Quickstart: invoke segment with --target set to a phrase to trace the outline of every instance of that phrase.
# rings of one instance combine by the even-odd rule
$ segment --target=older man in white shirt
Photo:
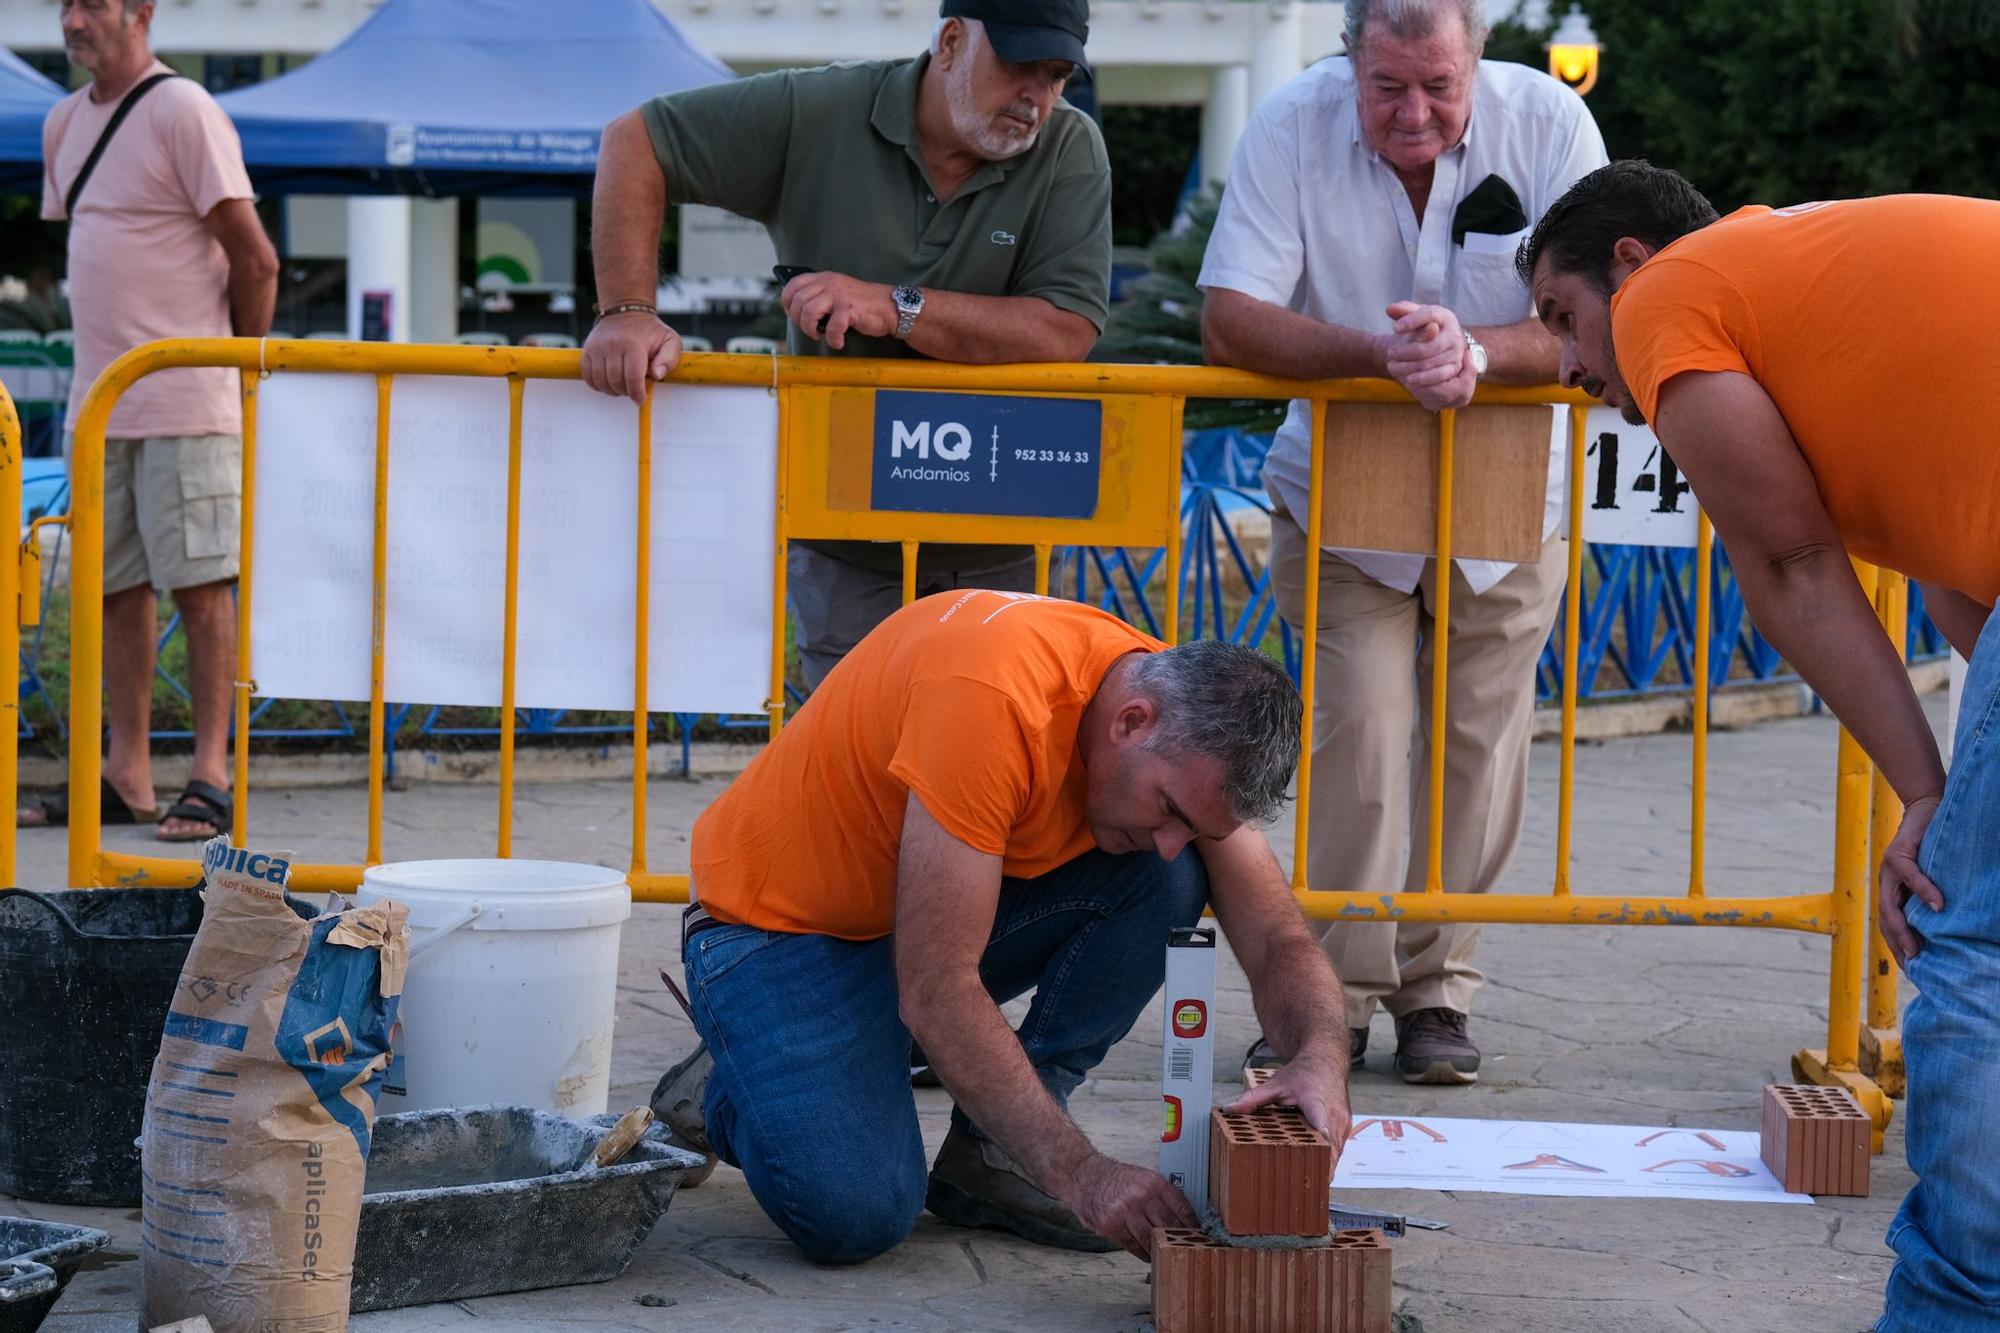
[[[1579,97],[1546,75],[1521,65],[1483,61],[1483,0],[1348,0],[1345,56],[1319,62],[1260,105],[1238,146],[1202,273],[1204,346],[1209,361],[1292,378],[1394,377],[1432,410],[1466,405],[1479,381],[1541,385],[1557,378],[1557,344],[1537,323],[1511,258],[1532,224],[1575,180],[1607,161],[1601,137]],[[1374,891],[1420,888],[1427,856],[1428,755],[1411,753],[1432,744],[1429,633],[1439,569],[1423,556],[1329,549],[1321,561],[1309,878],[1314,888]],[[1449,890],[1484,892],[1501,878],[1518,842],[1533,711],[1534,668],[1560,601],[1567,551],[1559,536],[1565,461],[1559,434],[1552,452],[1542,558],[1532,566],[1460,559],[1451,571],[1442,870]],[[1478,926],[1336,923],[1323,943],[1345,985],[1352,1064],[1360,1066],[1378,1003],[1396,1019],[1396,1071],[1409,1083],[1472,1083],[1481,1059],[1465,1023],[1482,975],[1473,963]],[[1264,470],[1275,508],[1270,566],[1281,613],[1302,631],[1310,422],[1306,403],[1293,403]],[[1261,1041],[1247,1062],[1269,1063]]]

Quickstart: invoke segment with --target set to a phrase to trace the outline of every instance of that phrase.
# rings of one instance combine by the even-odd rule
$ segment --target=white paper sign
[[[1586,451],[1583,470],[1585,540],[1594,543],[1690,548],[1696,545],[1698,505],[1688,485],[1648,427],[1628,424],[1616,409],[1601,406],[1590,408],[1586,421]]]
[[[654,392],[648,709],[723,713],[760,712],[770,689],[777,401],[764,389],[662,385]],[[259,392],[251,601],[252,669],[261,696],[351,700],[369,697],[376,402],[373,376],[279,373]],[[385,694],[396,701],[491,706],[500,702],[506,528],[508,399],[504,380],[401,376],[393,384],[389,454]],[[516,701],[522,707],[627,710],[633,702],[637,410],[573,381],[530,381],[524,393]]]
[[[1496,1121],[1357,1113],[1333,1176],[1334,1187],[1459,1190],[1542,1195],[1674,1198],[1810,1204],[1809,1195],[1788,1193],[1761,1160],[1759,1133],[1667,1127]]]

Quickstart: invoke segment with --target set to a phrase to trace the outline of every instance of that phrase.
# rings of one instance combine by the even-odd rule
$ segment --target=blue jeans
[[[716,1060],[704,1106],[707,1137],[721,1159],[741,1168],[760,1206],[809,1259],[828,1263],[862,1263],[902,1242],[924,1205],[928,1170],[909,1077],[910,1034],[900,1019],[892,937],[861,943],[726,924],[701,931],[682,949],[695,1024]],[[1115,855],[1094,850],[1034,880],[1005,879],[979,976],[996,1003],[1036,990],[1018,1036],[1043,1085],[1061,1104],[1127,1031],[1163,983],[1164,953],[1170,929],[1194,924],[1206,904],[1209,884],[1199,855],[1190,848],[1169,864],[1151,853]]]
[[[1913,897],[1907,904],[1908,921],[1924,943],[1907,971],[1920,992],[1903,1019],[1907,1081],[1907,1160],[1918,1178],[1886,1235],[1898,1258],[1890,1278],[1880,1333],[1958,1333],[2000,1329],[2000,1153],[1992,1146],[2000,1115],[2000,613],[1988,618],[1965,681],[1945,794],[1922,845],[1918,863],[1944,893],[1945,909],[1935,912]]]

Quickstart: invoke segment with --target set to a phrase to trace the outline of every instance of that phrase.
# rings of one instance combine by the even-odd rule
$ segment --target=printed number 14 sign
[[[1648,427],[1628,424],[1615,408],[1593,407],[1587,412],[1582,476],[1584,536],[1588,542],[1663,547],[1693,547],[1697,543],[1698,504],[1686,480]]]

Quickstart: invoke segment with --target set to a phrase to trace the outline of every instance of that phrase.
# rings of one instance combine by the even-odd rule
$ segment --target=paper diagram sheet
[[[1811,1196],[1785,1192],[1760,1158],[1760,1137],[1756,1132],[1414,1117],[1381,1117],[1360,1113],[1332,1177],[1335,1188],[1439,1189],[1543,1195],[1682,1198],[1731,1201],[1812,1203]]]
[[[654,392],[648,691],[651,711],[761,712],[770,687],[777,403],[764,389],[664,385]],[[506,541],[508,398],[503,380],[400,375],[392,382],[384,667],[387,699],[420,703],[492,705],[500,702]],[[373,376],[279,373],[259,388],[253,577],[250,582],[252,671],[260,695],[351,700],[369,697],[376,404]],[[628,710],[633,701],[637,411],[630,402],[595,394],[578,382],[530,380],[523,402],[517,704],[522,707]]]

